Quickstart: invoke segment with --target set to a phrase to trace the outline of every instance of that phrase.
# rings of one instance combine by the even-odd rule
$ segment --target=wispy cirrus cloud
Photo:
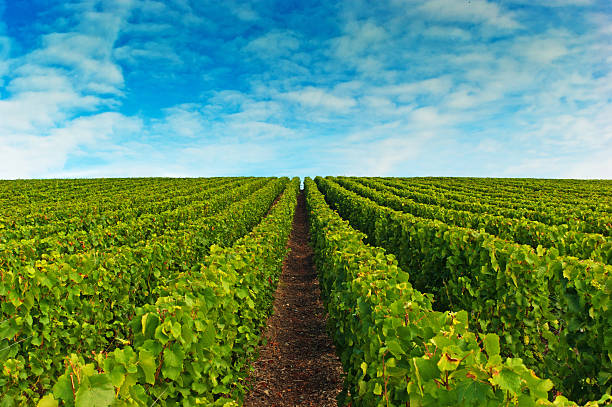
[[[417,13],[425,16],[429,19],[434,20],[483,24],[488,26],[492,26],[498,29],[519,29],[521,25],[512,12],[505,10],[496,3],[488,0],[472,0],[468,2],[449,0],[428,0],[427,2],[413,1],[406,0],[407,5],[415,6]]]
[[[254,54],[262,58],[272,58],[290,55],[300,48],[300,41],[294,33],[286,31],[271,31],[250,41],[243,47],[243,51]]]
[[[306,87],[299,90],[288,92],[281,96],[289,100],[297,103],[306,108],[314,108],[323,109],[326,111],[346,111],[357,104],[354,98],[338,96],[319,88],[310,87]]]

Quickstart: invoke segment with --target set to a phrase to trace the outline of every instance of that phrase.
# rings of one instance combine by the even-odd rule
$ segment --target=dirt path
[[[250,378],[252,389],[245,399],[244,407],[282,406],[286,407],[303,406],[337,406],[336,395],[340,392],[342,385],[342,368],[332,343],[325,330],[325,314],[320,298],[319,286],[312,260],[312,250],[309,245],[309,236],[304,193],[299,194],[292,232],[289,243],[291,250],[284,262],[283,270],[275,297],[274,312],[269,319],[265,334],[267,345],[260,350],[259,358],[254,365],[254,371]]]

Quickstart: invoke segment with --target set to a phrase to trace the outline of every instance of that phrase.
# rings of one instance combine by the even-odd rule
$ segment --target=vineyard
[[[344,374],[337,405],[366,406],[612,406],[612,236],[612,181],[516,179],[325,177],[305,178],[302,193],[299,178],[224,177],[190,179],[157,178],[0,181],[0,406],[240,406],[251,389],[249,382],[283,271],[299,199],[305,199],[305,216],[329,334]]]

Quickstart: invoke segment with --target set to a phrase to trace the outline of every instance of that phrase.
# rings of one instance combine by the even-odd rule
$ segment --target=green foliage
[[[592,260],[608,264],[612,264],[612,238],[598,234],[571,230],[567,223],[551,225],[523,218],[519,209],[512,213],[513,217],[495,215],[487,211],[495,211],[491,206],[481,202],[458,203],[444,199],[437,199],[435,193],[426,194],[426,199],[417,193],[389,187],[377,180],[357,178],[336,177],[332,179],[344,187],[383,206],[424,218],[439,220],[448,224],[484,231],[503,239],[510,240],[536,248],[540,246],[556,249],[560,255],[568,255],[588,260]],[[603,222],[607,219],[602,213],[598,219]],[[471,210],[456,210],[457,206]],[[558,221],[566,221],[564,216]],[[415,201],[412,197],[420,201]]]
[[[551,381],[540,379],[518,359],[503,359],[499,354],[499,338],[494,334],[478,335],[468,331],[468,315],[466,311],[444,313],[431,310],[431,296],[422,294],[410,285],[407,274],[399,268],[394,256],[386,254],[383,249],[366,245],[362,242],[363,234],[353,229],[328,207],[314,183],[307,177],[305,184],[315,257],[326,307],[329,314],[332,331],[346,374],[345,389],[341,401],[356,406],[440,406],[554,405],[547,400],[547,392],[552,386]]]
[[[342,177],[316,180],[325,198],[311,179],[306,180],[313,245],[331,331],[346,372],[345,388],[339,400],[356,406],[577,406],[557,392],[590,406],[610,405],[612,330],[611,299],[610,188],[606,181],[453,179],[353,179]],[[246,377],[271,306],[292,221],[299,180],[263,178],[214,178],[210,179],[151,179],[0,181],[0,359],[0,406],[122,406],[181,405],[240,406]],[[326,204],[325,199],[353,226],[367,234],[356,231]],[[284,190],[282,197],[271,210],[272,201]]]
[[[208,178],[204,179],[139,179],[81,180],[65,180],[56,189],[48,185],[36,185],[43,181],[28,180],[23,191],[13,185],[9,188],[12,197],[5,200],[4,213],[0,214],[0,227],[3,237],[6,241],[26,239],[42,239],[57,233],[69,234],[78,231],[85,231],[103,226],[110,226],[120,221],[149,213],[160,212],[183,205],[207,199],[214,190],[221,191],[234,187],[238,184],[257,180],[254,178]],[[59,180],[48,180],[49,183]]]
[[[611,219],[610,181],[548,180],[526,179],[519,180],[495,179],[436,178],[428,179],[413,178],[409,179],[391,179],[371,178],[366,182],[372,182],[371,186],[381,190],[389,191],[399,196],[409,198],[416,202],[443,206],[449,208],[477,213],[484,213],[518,219],[524,218],[550,225],[561,225],[570,230],[591,233],[598,233],[610,237]]]
[[[215,245],[197,269],[184,272],[160,288],[157,300],[138,309],[130,325],[133,339],[131,344],[108,353],[98,352],[94,364],[87,364],[77,356],[70,357],[70,366],[53,387],[53,396],[67,406],[77,406],[92,399],[82,399],[79,392],[84,381],[97,384],[88,388],[88,396],[96,398],[100,405],[126,406],[177,405],[238,406],[244,391],[242,381],[248,372],[248,364],[254,355],[262,328],[271,310],[273,295],[287,250],[286,244],[290,233],[299,182],[296,177],[287,187],[281,198],[262,222],[232,246],[224,248]],[[79,376],[78,387],[65,380]],[[109,388],[114,392],[113,398],[107,398]]]
[[[213,216],[196,217],[181,229],[171,229],[141,245],[114,247],[110,251],[80,253],[37,262],[35,267],[4,271],[0,283],[0,295],[7,299],[0,304],[4,320],[0,326],[0,366],[5,374],[0,377],[3,403],[34,401],[53,386],[53,396],[67,405],[105,401],[109,382],[126,405],[144,405],[145,401],[173,399],[192,390],[197,394],[229,394],[238,373],[225,375],[227,369],[241,372],[258,339],[255,326],[267,312],[269,289],[259,287],[274,281],[286,249],[282,239],[287,237],[295,204],[297,179],[288,184],[286,179],[268,179],[263,182],[249,183],[234,190],[241,198]],[[249,235],[249,231],[265,216],[273,200],[289,185],[281,206],[277,204],[264,223]],[[77,356],[70,358],[70,368],[54,383],[64,366],[64,357],[72,352]],[[245,288],[244,299],[234,298],[232,286]],[[204,364],[218,354],[220,365],[206,368]],[[214,383],[206,386],[193,379],[204,375]],[[106,379],[76,380],[81,377],[97,376],[100,370]],[[219,318],[208,312],[210,307],[221,308]],[[250,274],[255,266],[254,276],[236,278],[238,271]],[[185,371],[193,373],[190,380],[185,379]],[[223,336],[224,326],[233,327]],[[250,244],[240,244],[242,235]],[[195,404],[198,398],[194,395],[189,403]],[[268,233],[277,233],[278,237],[270,238]],[[165,394],[156,393],[160,385]],[[238,333],[236,324],[244,326]],[[205,350],[217,346],[217,351]],[[251,247],[256,240],[261,244]],[[44,402],[53,402],[48,396]]]
[[[452,226],[442,222],[395,211],[345,189],[329,179],[317,178],[317,183],[324,192],[326,198],[352,225],[366,233],[370,243],[383,247],[396,255],[402,268],[411,272],[411,280],[420,291],[433,293],[434,307],[439,310],[469,310],[473,327],[481,333],[493,332],[500,333],[502,354],[521,358],[541,375],[552,379],[557,389],[579,401],[596,399],[609,390],[612,365],[609,352],[612,322],[612,312],[609,306],[611,293],[609,279],[611,267],[591,261],[582,261],[569,257],[559,257],[555,250],[536,249],[503,240],[484,232]]]
[[[12,269],[35,265],[35,261],[43,257],[56,257],[67,254],[85,253],[91,251],[110,250],[121,245],[135,245],[164,234],[169,229],[175,230],[184,229],[187,224],[201,218],[215,214],[238,200],[245,194],[251,193],[266,183],[266,179],[241,179],[218,186],[216,182],[196,194],[180,195],[119,210],[105,210],[100,214],[84,221],[71,219],[50,223],[47,219],[44,225],[14,227],[10,230],[5,230],[3,237],[8,241],[0,247],[0,254]]]
[[[434,305],[439,309],[453,308],[459,315],[467,309],[474,329],[481,333],[482,339],[476,339],[476,343],[483,343],[488,361],[470,356],[460,362],[466,354],[438,350],[441,346],[436,342],[436,353],[426,349],[427,355],[448,355],[447,360],[435,361],[438,371],[449,372],[449,377],[456,378],[462,363],[474,361],[485,365],[493,363],[501,377],[487,377],[486,383],[501,386],[507,393],[527,383],[531,395],[537,399],[547,397],[539,385],[535,388],[528,382],[531,372],[523,365],[507,364],[519,357],[530,366],[542,371],[558,385],[567,384],[594,392],[605,392],[605,380],[594,387],[588,382],[589,374],[596,377],[609,366],[609,355],[604,351],[605,339],[600,334],[610,327],[605,288],[601,296],[601,312],[592,312],[588,322],[578,311],[573,315],[577,319],[596,326],[591,333],[600,332],[592,337],[592,363],[576,364],[569,351],[563,352],[563,348],[571,350],[566,332],[572,329],[560,319],[553,323],[555,312],[565,312],[562,307],[555,308],[550,296],[553,279],[561,277],[553,272],[553,261],[529,248],[498,239],[485,233],[454,227],[435,220],[419,218],[380,206],[325,179],[317,178],[317,183],[325,193],[325,198],[353,225],[367,233],[369,242],[387,248],[398,256],[402,269],[410,271],[412,279],[420,290],[433,293]],[[334,264],[319,264],[319,270],[326,270],[336,281],[325,285],[330,290],[341,289],[340,281],[355,281],[352,270],[367,263],[368,259],[346,254],[340,260],[333,254],[352,251],[352,246],[328,248],[333,242],[348,242],[348,237],[321,239],[320,262],[328,262],[327,257],[334,257]],[[564,258],[577,268],[581,265],[602,273],[609,267],[593,268],[597,263]],[[378,286],[376,282],[371,282],[353,299],[358,304]],[[481,385],[473,383],[456,384],[461,394],[469,394]],[[449,400],[441,396],[431,405],[456,405],[457,401],[454,394]],[[545,364],[559,362],[561,356],[566,357],[563,367],[572,371],[573,376],[558,367],[554,370]],[[385,297],[376,299],[368,309],[383,305],[393,284],[386,284]],[[436,372],[431,363],[413,362],[414,369],[424,368],[426,372]],[[416,335],[420,340],[434,338],[439,338],[436,325],[428,335]],[[353,307],[331,303],[328,309],[330,313]],[[458,339],[469,342],[472,337],[466,330],[458,334]],[[391,342],[390,353],[395,359],[400,355],[395,342]],[[528,406],[524,393],[521,389],[515,401]],[[446,382],[437,377],[431,388],[439,386],[449,389]],[[356,331],[343,326],[340,330],[343,336],[350,332],[364,332],[364,327]],[[464,374],[483,379],[478,368]],[[312,213],[325,211],[323,198],[319,198],[320,204]],[[469,344],[458,345],[462,351],[477,350]],[[585,285],[582,294],[586,299],[593,287]],[[331,301],[344,298],[344,293],[331,295]],[[344,348],[358,342],[358,338],[350,338]],[[592,279],[594,274],[582,273],[579,278]],[[425,316],[418,316],[421,323],[432,324]],[[388,270],[381,274],[387,278],[397,273]],[[495,340],[489,332],[501,333],[501,338]],[[332,222],[326,219],[323,224],[329,229]],[[317,189],[309,179],[307,188]],[[501,366],[503,355],[511,357]],[[349,264],[341,263],[344,258],[353,260]],[[388,314],[380,319],[390,323]],[[407,298],[406,303],[415,303],[414,298]],[[369,331],[369,340],[377,335]],[[513,365],[512,374],[505,371]],[[323,228],[313,223],[314,230]],[[370,255],[381,259],[382,254]],[[543,342],[549,347],[541,350]],[[556,373],[567,374],[560,378]],[[404,320],[414,320],[411,315]],[[486,392],[483,387],[477,392]],[[351,367],[360,363],[349,363]],[[409,332],[402,332],[401,338]],[[495,397],[502,397],[494,391]]]

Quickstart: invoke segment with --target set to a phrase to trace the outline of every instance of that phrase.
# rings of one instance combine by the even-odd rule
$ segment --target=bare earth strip
[[[264,335],[268,342],[260,351],[259,358],[254,364],[254,371],[249,380],[252,385],[252,389],[245,399],[244,407],[277,406],[337,406],[336,397],[342,387],[342,368],[332,342],[325,329],[326,317],[320,297],[319,285],[313,265],[309,236],[304,193],[299,194],[289,245],[291,250],[284,262],[283,270],[275,297],[274,312],[270,318]]]

